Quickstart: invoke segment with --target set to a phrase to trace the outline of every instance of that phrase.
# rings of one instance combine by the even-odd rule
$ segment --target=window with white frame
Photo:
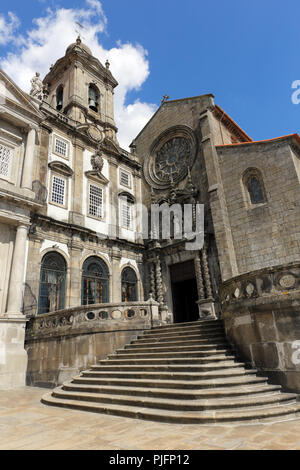
[[[132,212],[133,206],[133,201],[131,201],[131,199],[127,197],[122,195],[120,198],[120,218],[121,226],[124,228],[128,229],[132,229],[132,220],[133,216]]]
[[[88,214],[93,217],[102,218],[103,216],[103,190],[101,187],[91,184],[89,186],[89,199]]]
[[[12,149],[2,144],[0,144],[0,176],[7,178],[9,177],[11,164],[12,154]]]
[[[61,138],[55,136],[54,141],[54,151],[56,154],[65,158],[68,158],[68,142],[64,140]]]
[[[55,175],[52,176],[51,197],[51,202],[58,205],[65,206],[66,192],[66,179],[62,177]]]
[[[127,187],[131,187],[131,177],[130,173],[127,172],[123,170],[120,170],[120,184]]]

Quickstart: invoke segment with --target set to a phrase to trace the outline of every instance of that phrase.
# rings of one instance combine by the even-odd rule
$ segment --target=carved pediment
[[[101,147],[105,152],[120,156],[121,153],[119,148],[116,143],[107,137],[106,137],[103,142],[102,141]]]
[[[85,173],[86,177],[90,179],[94,179],[94,180],[103,184],[107,184],[109,181],[101,172],[92,170],[90,171],[86,171]]]
[[[73,175],[73,171],[69,166],[62,162],[58,161],[53,161],[48,164],[49,168],[52,170],[62,174],[66,176],[71,176]]]
[[[11,78],[6,75],[4,71],[0,69],[0,81],[2,82],[2,86],[0,88],[0,99],[2,95],[2,97],[6,106],[9,107],[10,102],[11,103],[20,109],[22,108],[26,114],[26,111],[32,115],[33,113],[36,118],[42,118],[41,114],[31,101],[29,96],[24,92],[15,84]]]

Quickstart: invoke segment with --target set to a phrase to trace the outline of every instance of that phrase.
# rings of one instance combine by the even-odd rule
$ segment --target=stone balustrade
[[[158,303],[152,300],[145,302],[107,303],[79,306],[39,315],[30,319],[27,325],[26,334],[26,342],[32,339],[59,336],[64,336],[88,333],[91,332],[95,333],[105,331],[113,330],[117,327],[123,329],[133,329],[150,328],[152,324],[158,324]]]
[[[289,264],[266,268],[241,275],[225,281],[220,288],[219,293],[222,306],[226,308],[230,305],[238,305],[241,301],[245,305],[245,301],[252,300],[248,305],[253,304],[253,300],[257,299],[257,304],[271,298],[278,301],[285,296],[289,298],[294,295],[300,294],[300,263],[291,263]]]
[[[219,292],[222,309],[222,314],[228,339],[239,353],[244,361],[248,362],[249,366],[257,368],[263,375],[268,376],[271,383],[282,384],[285,390],[300,393],[300,262],[266,268],[241,275],[225,281],[220,288]]]
[[[152,326],[160,325],[159,304],[151,298],[147,302],[107,303],[74,307],[33,317],[27,322],[25,347],[28,355],[27,384],[31,385],[52,387],[60,384],[78,374],[83,370],[112,354],[118,349],[123,347]]]

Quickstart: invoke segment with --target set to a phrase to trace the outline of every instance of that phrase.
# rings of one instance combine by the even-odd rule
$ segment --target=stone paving
[[[222,426],[176,425],[144,421],[46,406],[40,403],[41,398],[47,390],[39,388],[25,387],[20,389],[8,391],[0,391],[0,450],[7,450],[144,450],[148,449],[159,450],[269,450],[300,449],[300,420],[284,421],[277,423],[243,425],[239,426]]]

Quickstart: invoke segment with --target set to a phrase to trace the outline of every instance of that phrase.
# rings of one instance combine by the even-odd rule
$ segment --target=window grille
[[[66,180],[57,176],[53,176],[52,184],[51,201],[52,202],[61,205],[65,205],[65,194]]]
[[[56,138],[55,141],[55,153],[56,153],[64,157],[68,156],[67,155],[67,142],[64,141],[58,138]]]
[[[90,184],[89,199],[89,215],[100,218],[102,218],[103,210],[103,193],[102,189],[97,186],[91,185]]]

